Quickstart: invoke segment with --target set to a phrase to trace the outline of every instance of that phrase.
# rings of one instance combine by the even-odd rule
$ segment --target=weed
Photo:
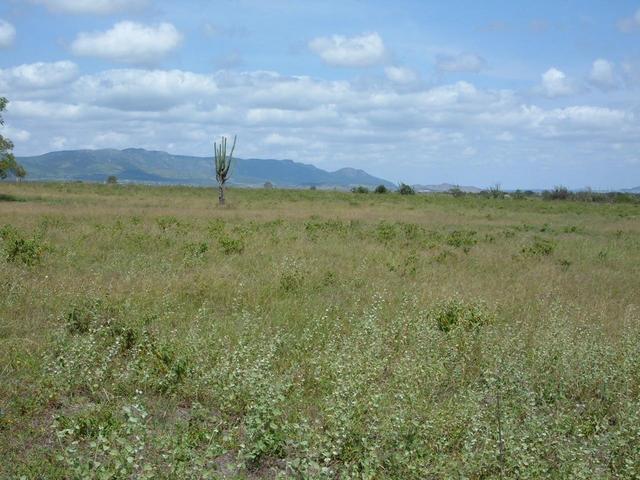
[[[492,322],[492,316],[489,312],[485,304],[481,302],[466,302],[458,298],[443,301],[435,305],[430,311],[430,315],[439,330],[443,332],[448,332],[454,329],[473,330]]]
[[[243,253],[245,248],[245,243],[243,237],[239,237],[221,236],[219,239],[219,244],[223,253],[226,255],[239,254]]]
[[[1,238],[6,261],[9,262],[21,263],[28,266],[33,266],[40,263],[44,254],[47,250],[47,246],[43,242],[40,237],[27,238],[16,229],[9,225],[5,225],[0,230],[0,240]]]
[[[548,256],[552,254],[555,249],[555,243],[549,240],[537,237],[536,236],[531,244],[522,248],[521,253],[525,255],[534,257],[539,256]]]

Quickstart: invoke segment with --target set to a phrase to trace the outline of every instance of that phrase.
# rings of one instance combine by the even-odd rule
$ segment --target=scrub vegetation
[[[266,189],[228,189],[226,208],[213,207],[213,188],[26,183],[1,185],[0,223],[0,478],[34,478],[359,478],[430,479],[441,478],[640,478],[640,205],[467,195],[412,195]]]

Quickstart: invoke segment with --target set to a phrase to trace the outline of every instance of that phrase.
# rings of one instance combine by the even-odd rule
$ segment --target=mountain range
[[[58,151],[36,156],[24,156],[16,159],[26,168],[30,180],[105,181],[108,176],[115,175],[120,182],[167,184],[210,185],[215,182],[212,157],[175,155],[160,151],[153,151],[137,148],[129,148],[123,150],[111,149]],[[382,184],[390,188],[396,187],[392,182],[373,176],[362,170],[350,168],[343,168],[333,172],[323,170],[312,165],[286,160],[262,159],[234,159],[230,184],[241,186],[263,186],[265,182],[270,182],[277,187],[293,187],[348,188],[360,185],[372,187]]]

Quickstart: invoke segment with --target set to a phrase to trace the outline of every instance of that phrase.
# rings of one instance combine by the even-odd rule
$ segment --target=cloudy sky
[[[640,0],[485,1],[369,0],[4,0],[0,1],[0,95],[10,98],[3,134],[13,139],[19,156],[63,149],[140,147],[184,154],[210,155],[214,138],[238,133],[240,157],[287,158],[334,170],[349,165],[392,180],[419,183],[446,182],[484,186],[499,182],[506,188],[542,188],[562,184],[572,187],[614,188],[640,186]]]

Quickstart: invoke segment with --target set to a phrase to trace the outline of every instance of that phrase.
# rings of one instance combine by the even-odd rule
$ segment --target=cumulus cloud
[[[443,72],[470,72],[475,73],[483,70],[486,66],[486,60],[478,55],[471,53],[463,53],[456,55],[439,55],[436,59],[436,67]]]
[[[76,81],[71,90],[75,100],[96,105],[120,110],[143,111],[161,111],[186,102],[201,101],[205,98],[214,94],[217,90],[216,84],[212,77],[178,70],[159,70],[119,69],[110,70],[93,75],[84,75]]]
[[[604,59],[598,59],[593,62],[589,75],[589,81],[594,85],[604,90],[612,89],[616,87],[616,77],[614,71],[614,67],[612,63]]]
[[[640,30],[640,7],[634,14],[628,17],[623,18],[618,21],[618,29],[625,33],[630,33],[637,30]]]
[[[115,24],[111,29],[103,32],[80,33],[71,45],[72,52],[79,56],[91,56],[124,63],[140,64],[151,63],[157,61],[179,46],[183,37],[171,23],[163,23],[153,26],[149,26],[129,21],[123,21]]]
[[[473,162],[477,165],[509,156],[523,158],[523,144],[536,154],[548,154],[559,160],[570,158],[578,148],[593,145],[593,153],[603,144],[603,159],[610,158],[612,144],[621,144],[620,157],[635,150],[640,133],[640,123],[631,106],[627,109],[587,105],[558,105],[561,100],[555,100],[553,109],[527,103],[514,91],[482,88],[466,81],[430,86],[417,82],[412,89],[398,88],[396,84],[332,81],[304,76],[289,76],[271,72],[238,72],[228,71],[205,74],[179,70],[148,70],[127,68],[109,70],[70,78],[57,89],[34,85],[28,92],[12,81],[6,90],[11,100],[7,114],[11,127],[31,134],[27,140],[19,143],[19,154],[44,152],[59,144],[63,148],[88,148],[107,145],[134,146],[191,154],[210,154],[210,140],[224,133],[237,134],[242,138],[240,156],[287,158],[313,163],[331,169],[347,165],[366,169],[393,180],[393,166],[388,163],[389,156],[402,143],[407,171],[423,172],[425,162]]]
[[[147,4],[147,0],[32,0],[32,2],[46,6],[51,11],[74,14],[84,14],[107,15],[123,11],[128,11],[141,8]]]
[[[20,142],[24,142],[28,141],[31,137],[31,133],[25,130],[12,128],[13,127],[5,125],[0,127],[0,131],[4,137],[11,139],[15,143]]]
[[[570,82],[565,73],[555,68],[551,68],[542,75],[542,89],[545,94],[550,97],[554,97],[572,94],[574,91],[573,87]]]
[[[44,89],[55,87],[68,83],[78,76],[78,68],[75,63],[68,61],[48,62],[38,62],[31,64],[23,64],[15,67],[4,69],[0,69],[0,86],[4,89],[14,88],[23,90]]]
[[[303,145],[308,142],[302,138],[291,136],[285,136],[278,133],[271,133],[264,139],[264,143],[269,145],[290,146],[299,146]]]
[[[389,66],[385,68],[385,73],[387,78],[391,81],[395,83],[402,84],[407,84],[412,83],[418,80],[418,74],[413,70],[405,67],[397,66]]]
[[[16,34],[16,30],[12,24],[4,20],[0,19],[0,48],[6,48],[11,46],[14,42]]]
[[[375,33],[364,34],[359,36],[347,37],[339,35],[334,35],[330,37],[319,37],[314,39],[309,42],[309,48],[315,53],[321,57],[324,62],[332,66],[347,67],[365,67],[379,64],[385,61],[387,54],[385,46],[383,41],[379,34]]]

